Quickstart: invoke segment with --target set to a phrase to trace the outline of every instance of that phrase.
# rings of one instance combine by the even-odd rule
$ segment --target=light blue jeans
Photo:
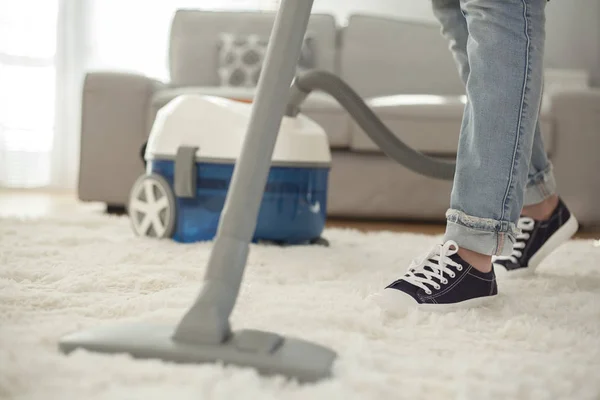
[[[545,40],[545,12],[546,0],[432,0],[434,13],[442,26],[442,33],[448,40],[462,80],[465,84],[467,97],[459,140],[456,171],[447,218],[445,240],[455,240],[461,247],[489,255],[510,255],[518,230],[516,225],[523,206],[538,203],[555,193],[556,187],[551,164],[544,149],[538,120],[541,103],[543,80],[543,60]]]

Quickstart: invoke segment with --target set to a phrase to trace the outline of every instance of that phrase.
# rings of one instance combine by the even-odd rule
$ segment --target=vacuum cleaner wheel
[[[133,185],[130,195],[128,209],[130,218],[134,232],[138,235],[159,238],[167,238],[172,236],[174,230],[176,213],[175,200],[174,195],[168,183],[161,175],[154,174],[140,176]]]

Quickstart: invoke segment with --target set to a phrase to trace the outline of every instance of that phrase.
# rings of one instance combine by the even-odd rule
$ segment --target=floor
[[[13,194],[2,197],[6,213],[44,213],[55,207],[61,209],[47,218],[0,218],[0,399],[195,399],[220,400],[271,399],[291,400],[436,399],[494,400],[567,399],[600,399],[600,347],[597,342],[600,335],[600,242],[573,240],[558,249],[535,277],[511,279],[497,273],[501,294],[488,307],[444,313],[432,313],[387,305],[377,294],[405,271],[412,258],[425,253],[438,238],[407,233],[330,230],[326,236],[333,246],[253,246],[230,320],[233,329],[252,329],[283,334],[331,348],[337,353],[330,380],[304,386],[278,378],[259,379],[254,371],[213,363],[199,366],[136,360],[122,354],[110,356],[78,351],[67,357],[58,351],[58,342],[67,335],[87,329],[144,322],[143,328],[122,330],[136,347],[153,351],[159,338],[164,349],[172,345],[169,330],[148,330],[148,326],[175,326],[194,303],[212,255],[212,243],[199,243],[188,246],[170,241],[142,240],[132,235],[127,218],[106,218],[92,205],[77,205],[70,195]],[[375,230],[384,227],[411,229],[400,224],[360,224]],[[283,365],[296,366],[293,356],[279,358]]]
[[[73,192],[67,191],[29,190],[0,189],[0,217],[38,217],[50,214],[54,212],[66,211],[80,205]],[[397,221],[354,220],[333,218],[328,221],[328,227],[344,227],[357,229],[363,231],[388,231],[417,233],[433,235],[442,234],[444,230],[444,224]],[[600,231],[589,231],[577,233],[578,238],[600,239]],[[102,205],[87,204],[91,208],[102,209]]]

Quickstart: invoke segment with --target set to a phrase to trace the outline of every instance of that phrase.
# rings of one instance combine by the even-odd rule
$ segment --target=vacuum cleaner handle
[[[173,336],[176,341],[187,343],[220,344],[230,336],[229,318],[237,299],[249,251],[249,246],[256,228],[258,213],[269,171],[272,157],[286,104],[280,100],[285,99],[292,83],[314,0],[282,0],[270,37],[266,55],[242,149],[236,162],[205,275],[204,284],[196,301],[181,320]]]
[[[385,154],[400,164],[417,173],[433,178],[447,180],[453,180],[455,171],[455,162],[450,162],[430,157],[410,147],[394,134],[375,114],[366,104],[360,96],[343,80],[330,72],[318,70],[313,70],[296,77],[291,88],[286,111],[286,115],[294,117],[300,112],[300,106],[312,90],[320,90],[334,97],[356,122],[381,149]]]

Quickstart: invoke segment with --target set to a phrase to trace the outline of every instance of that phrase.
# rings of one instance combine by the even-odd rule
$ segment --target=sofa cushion
[[[354,87],[361,96],[366,97],[400,94],[418,94],[461,95],[466,91],[458,75],[454,61],[448,47],[448,42],[441,35],[439,25],[435,23],[418,22],[355,14],[349,18],[348,25],[343,32],[340,54],[340,65],[341,77]]]
[[[347,112],[342,108],[336,100],[327,94],[319,92],[312,92],[306,99],[301,107],[301,112],[319,124],[326,132],[328,136],[331,149],[346,149],[350,148],[351,141],[350,130],[350,119]]]
[[[389,129],[410,146],[424,153],[443,156],[456,156],[458,142],[465,102],[465,96],[408,95],[398,95],[374,98],[367,100],[367,103],[382,120]],[[359,152],[382,152],[377,146],[353,120],[350,129],[351,142],[350,149]],[[553,144],[552,121],[549,110],[549,100],[545,99],[542,107],[540,120],[542,135],[547,152],[552,154]]]
[[[328,135],[330,146],[337,149],[350,148],[350,121],[348,115],[334,99],[326,94],[318,92],[313,92],[307,98],[302,105],[301,112],[321,125]],[[177,96],[185,94],[196,94],[222,97],[244,101],[250,101],[254,98],[255,88],[239,87],[216,87],[192,87],[163,89],[159,90],[153,95],[149,109],[148,122],[149,132],[158,110]]]
[[[439,221],[444,221],[452,186],[452,181],[427,178],[410,170],[379,153],[360,153],[345,151],[332,151],[332,166],[329,178],[329,187],[327,205],[328,217],[386,219],[413,219]]]
[[[275,13],[271,12],[256,12],[252,11],[240,12],[190,10],[178,10],[173,19],[170,38],[169,56],[171,83],[176,86],[218,86],[220,82],[218,73],[219,35],[226,32],[238,35],[245,35],[254,34],[266,37],[270,35],[274,23]],[[336,67],[337,61],[337,30],[334,16],[322,14],[312,14],[309,20],[307,35],[314,39],[315,67],[332,72],[338,72]]]
[[[242,35],[237,35],[230,33],[222,33],[219,37],[218,73],[220,78],[220,86],[237,87],[256,87],[261,73],[265,58],[269,39],[269,37],[254,34]],[[296,75],[300,74],[310,69],[315,67],[314,40],[311,36],[306,36],[303,42],[301,53],[297,66]]]

